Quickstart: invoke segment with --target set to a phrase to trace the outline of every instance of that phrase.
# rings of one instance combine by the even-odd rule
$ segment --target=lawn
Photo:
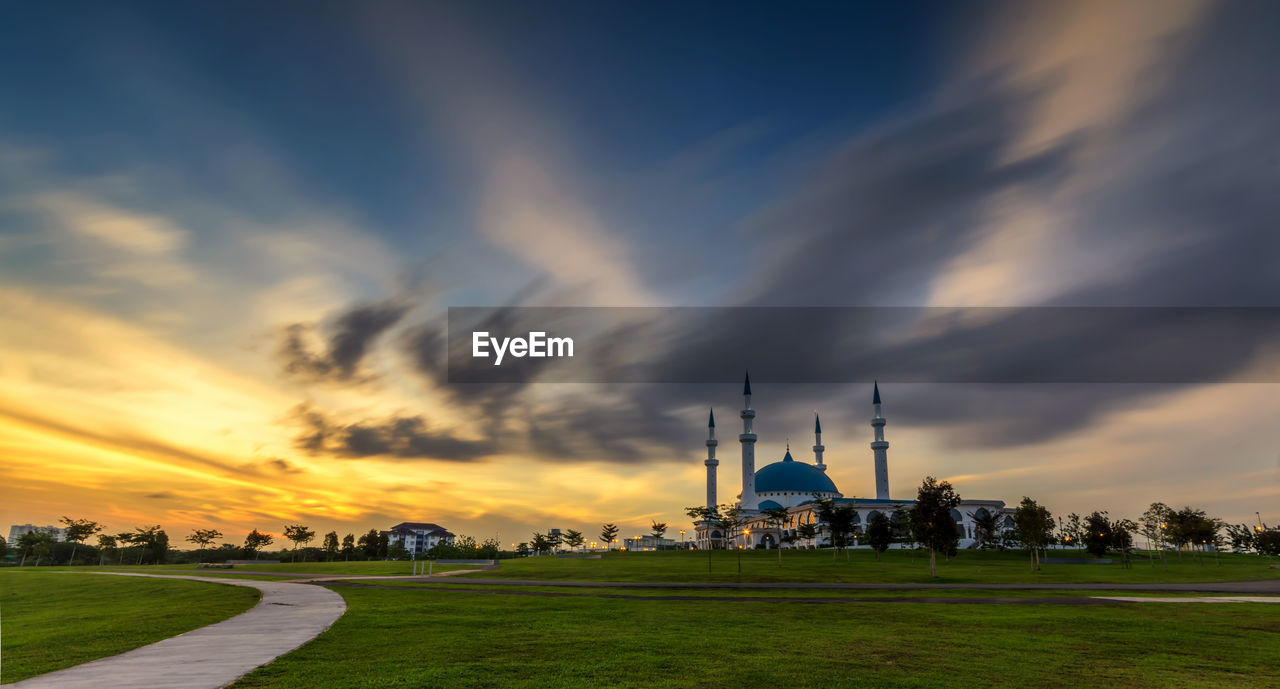
[[[564,598],[472,594],[445,590],[381,590],[338,587],[350,606],[344,617],[318,639],[239,680],[234,688],[391,687],[722,687],[773,686],[793,688],[886,687],[1275,687],[1274,659],[1280,656],[1280,617],[1274,605],[1126,604],[1087,606],[1034,605],[814,604],[743,601],[618,600],[591,596]]]
[[[26,571],[0,570],[0,613],[3,617],[3,637],[0,642],[0,682],[8,683],[136,648],[234,616],[258,603],[260,593],[254,589],[189,581],[97,575],[85,572],[57,573],[35,569]]]
[[[333,562],[309,562],[272,564],[236,565],[235,570],[241,570],[270,572],[274,571],[294,573],[323,574],[388,575],[408,576],[412,574],[414,566],[412,561],[335,561]],[[435,564],[432,572],[438,572],[473,568],[466,565]]]
[[[140,572],[156,574],[194,574],[216,576],[233,572],[258,572],[275,577],[284,575],[305,574],[393,575],[408,576],[413,573],[413,563],[409,561],[336,561],[332,562],[299,562],[293,563],[236,565],[230,569],[210,568],[200,569],[194,564],[80,566],[41,567],[38,571],[95,571]],[[466,565],[435,564],[434,572],[473,568]]]
[[[457,579],[449,583],[413,580],[397,581],[337,580],[336,585],[404,589],[432,589],[442,591],[466,591],[491,594],[512,593],[516,595],[543,594],[559,596],[651,597],[655,598],[686,597],[709,598],[774,598],[851,600],[885,598],[1066,598],[1107,596],[1168,597],[1197,598],[1234,595],[1222,593],[1115,590],[1034,590],[1012,589],[992,590],[949,588],[923,590],[798,588],[740,589],[620,587],[603,584],[599,586],[505,585],[480,581],[468,585],[465,579]],[[1239,594],[1252,596],[1259,595],[1280,600],[1280,596],[1261,594]]]
[[[502,560],[500,568],[463,575],[467,578],[604,581],[705,582],[831,582],[870,583],[1112,583],[1209,582],[1280,578],[1280,569],[1269,568],[1267,559],[1254,555],[1200,555],[1197,559],[1185,554],[1181,560],[1171,553],[1165,565],[1142,560],[1126,568],[1119,564],[1050,564],[1033,574],[1025,553],[986,551],[962,551],[949,562],[939,559],[937,579],[929,577],[927,551],[889,550],[878,561],[871,550],[851,550],[835,554],[831,551],[796,550],[783,552],[780,566],[777,551],[741,551],[742,571],[738,574],[738,551],[712,551],[710,575],[706,552],[675,551],[663,552],[610,552],[602,559],[563,559],[547,556]]]

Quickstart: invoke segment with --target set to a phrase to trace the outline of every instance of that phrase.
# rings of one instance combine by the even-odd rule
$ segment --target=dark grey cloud
[[[745,223],[735,240],[752,246],[750,262],[712,268],[739,272],[736,304],[752,306],[900,305],[922,303],[952,260],[985,240],[990,202],[1011,190],[1048,201],[1092,174],[1108,182],[1072,198],[1069,224],[1051,230],[1104,259],[1114,250],[1138,247],[1132,259],[1111,266],[1088,281],[1030,306],[1280,306],[1280,117],[1280,92],[1267,65],[1280,64],[1280,45],[1268,29],[1280,22],[1280,6],[1228,3],[1213,9],[1199,27],[1165,46],[1144,82],[1163,86],[1134,93],[1124,116],[1057,141],[1033,156],[1011,159],[1008,153],[1039,113],[1041,90],[993,74],[955,91],[963,95],[872,130],[859,132],[767,209]],[[633,323],[599,334],[592,357],[606,367],[651,366],[664,380],[705,380],[708,370],[764,369],[787,337],[818,342],[812,368],[866,364],[869,351],[901,370],[904,360],[932,380],[946,380],[962,348],[986,353],[975,380],[1048,379],[1059,371],[1196,349],[1214,353],[1203,361],[1202,380],[1228,380],[1254,361],[1257,349],[1227,328],[1205,341],[1179,341],[1159,311],[1145,319],[1094,324],[1088,332],[1063,331],[1061,323],[1034,323],[1013,316],[976,325],[959,323],[936,335],[888,345],[896,332],[847,332],[838,324],[817,320],[767,332],[734,321],[670,323],[645,334]],[[705,406],[729,395],[730,410],[741,402],[721,386],[677,384],[600,386],[599,393],[564,397],[554,406],[532,404],[525,383],[444,385],[451,402],[492,421],[492,441],[514,449],[522,443],[547,460],[606,459],[629,461],[654,448],[698,454]],[[1132,408],[1181,389],[1176,385],[1100,384],[1085,385],[960,384],[894,387],[892,407],[901,423],[940,429],[958,446],[995,448],[1034,444],[1085,428],[1117,410]],[[793,416],[817,403],[862,411],[866,403],[863,385],[815,386],[782,384],[768,386],[769,403]],[[440,318],[413,328],[405,341],[420,374],[441,383],[447,347]],[[517,332],[533,329],[515,313],[497,310],[485,326]],[[518,414],[529,431],[501,431]],[[527,295],[517,295],[511,305],[533,303]],[[1054,88],[1051,74],[1039,88]]]
[[[285,327],[282,336],[278,356],[287,375],[309,380],[346,382],[358,378],[359,365],[379,336],[397,324],[411,308],[411,304],[398,298],[382,302],[359,304],[339,315],[327,328],[326,351],[319,353],[310,352],[305,342],[306,333],[316,326],[297,322]]]
[[[492,445],[487,442],[462,439],[449,433],[430,430],[423,416],[394,416],[384,419],[345,423],[336,421],[310,405],[302,404],[291,410],[290,420],[300,428],[294,439],[295,445],[310,454],[343,458],[384,457],[409,460],[416,459],[428,459],[465,462],[478,460],[494,452]]]
[[[784,200],[745,224],[743,236],[758,246],[756,254],[762,264],[743,267],[751,272],[744,304],[768,306],[880,305],[922,303],[931,281],[948,261],[969,247],[984,228],[983,205],[989,198],[1015,186],[1048,189],[1061,178],[1077,142],[1069,138],[1029,158],[1008,162],[1005,153],[1017,135],[1017,124],[1032,116],[1036,93],[1003,90],[987,85],[982,93],[881,129],[854,137]]]

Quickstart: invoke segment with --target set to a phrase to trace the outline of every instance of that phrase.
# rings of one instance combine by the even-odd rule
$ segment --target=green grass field
[[[410,576],[414,570],[410,561],[337,561],[333,562],[310,562],[238,565],[230,569],[207,568],[199,569],[193,564],[140,565],[74,566],[40,567],[39,572],[74,571],[80,572],[91,571],[139,572],[157,574],[174,573],[216,576],[222,575],[237,576],[231,572],[259,572],[270,578],[291,578],[291,574],[312,574],[389,575]],[[472,568],[466,565],[435,564],[434,571],[439,572]],[[22,568],[29,571],[37,568]],[[285,576],[273,574],[282,572]]]
[[[122,652],[217,622],[245,611],[257,603],[260,594],[254,589],[187,581],[98,575],[85,572],[59,573],[33,569],[0,571],[0,616],[4,630],[0,643],[0,682],[8,683]]]
[[[779,568],[776,552],[743,551],[743,575],[737,575],[737,552],[714,552],[710,577],[705,552],[611,553],[602,560],[535,558],[503,561],[500,569],[465,574],[447,583],[380,580],[353,582],[390,588],[334,587],[348,602],[347,614],[314,641],[241,679],[234,687],[645,687],[1081,687],[1276,687],[1273,658],[1280,657],[1280,604],[1081,604],[1070,599],[1109,594],[1105,591],[999,590],[672,589],[501,585],[493,578],[631,582],[1102,583],[1204,582],[1280,578],[1263,558],[1232,555],[1168,561],[1168,567],[1077,564],[1049,565],[1034,575],[1021,554],[967,551],[940,567],[940,578],[930,579],[925,555],[892,550],[878,562],[868,550],[833,556],[829,551],[786,551]],[[4,621],[3,658],[5,682],[126,650],[230,616],[252,605],[257,593],[249,589],[158,579],[94,576],[82,568],[0,570]],[[235,569],[263,579],[284,573],[408,575],[409,565],[399,561],[253,565]],[[1012,604],[914,603],[912,599],[1007,599]],[[111,568],[177,574],[189,565]],[[200,573],[231,578],[225,570]]]
[[[741,551],[742,573],[738,574],[738,551],[712,551],[710,575],[706,552],[671,551],[665,552],[610,552],[602,560],[566,559],[544,556],[501,561],[500,568],[462,576],[472,578],[608,581],[928,583],[1127,583],[1235,581],[1253,578],[1280,579],[1280,569],[1270,569],[1266,559],[1255,555],[1202,555],[1195,559],[1185,553],[1181,560],[1171,553],[1165,566],[1140,560],[1127,569],[1120,564],[1049,564],[1032,574],[1026,554],[992,551],[962,551],[948,563],[939,558],[937,579],[929,577],[927,551],[891,550],[883,554],[878,562],[870,550],[849,550],[833,555],[832,551],[797,550],[783,551],[780,566],[777,551]]]
[[[533,593],[568,596],[652,597],[747,598],[772,598],[852,600],[875,598],[1039,598],[1117,596],[1179,597],[1192,598],[1232,594],[1221,593],[1114,590],[1029,590],[1009,589],[993,590],[948,588],[921,590],[780,588],[755,589],[656,588],[644,587],[619,588],[608,585],[578,587],[492,584],[482,581],[469,584],[463,578],[450,583],[426,581],[392,581],[336,580],[334,584],[384,588],[431,589],[442,591],[471,591],[481,593],[515,592],[519,594]]]
[[[1275,687],[1274,658],[1280,657],[1280,615],[1274,605],[1124,604],[1098,606],[1029,605],[813,604],[762,602],[617,600],[595,597],[548,598],[424,590],[338,589],[348,601],[348,612],[330,630],[302,648],[240,679],[235,688],[406,687],[759,687],[817,688],[864,687]]]

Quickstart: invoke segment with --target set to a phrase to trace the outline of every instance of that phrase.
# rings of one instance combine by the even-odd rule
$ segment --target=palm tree
[[[655,549],[661,549],[661,541],[668,527],[666,523],[654,521],[651,524],[651,532],[655,539]]]
[[[700,522],[705,522],[707,525],[707,536],[708,572],[710,574],[712,565],[711,560],[714,543],[711,537],[711,528],[719,522],[719,515],[715,507],[694,506],[685,508],[686,514],[694,521],[695,525]]]

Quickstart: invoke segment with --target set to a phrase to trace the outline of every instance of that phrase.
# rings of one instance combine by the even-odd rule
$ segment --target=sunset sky
[[[598,533],[601,522],[618,522],[629,537],[656,519],[687,528],[682,508],[703,500],[706,408],[721,410],[721,500],[737,494],[739,385],[547,384],[471,388],[445,383],[435,358],[448,306],[1280,306],[1280,41],[1280,3],[1163,1],[790,7],[728,3],[160,3],[9,6],[0,41],[0,527],[82,516],[121,531],[159,522],[176,541],[194,528],[216,527],[237,543],[251,527],[278,534],[285,522],[358,533],[409,519],[511,544],[552,527]],[[1224,360],[1219,379],[1192,384],[934,384],[882,381],[892,493],[909,499],[925,474],[950,479],[963,497],[1015,501],[1030,494],[1059,515],[1100,509],[1135,518],[1154,500],[1199,507],[1233,522],[1280,519],[1280,388],[1276,348]],[[822,412],[828,472],[847,497],[873,494],[869,384],[756,385],[757,467],[780,458],[789,437],[798,458],[811,462],[813,409]],[[1044,350],[1045,361],[1079,353]]]

